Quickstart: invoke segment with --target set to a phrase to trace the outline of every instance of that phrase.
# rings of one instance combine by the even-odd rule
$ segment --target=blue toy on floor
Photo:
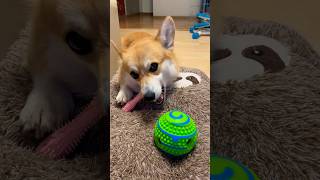
[[[201,37],[202,36],[210,36],[210,26],[211,18],[209,14],[210,2],[210,0],[201,0],[201,3],[200,12],[196,14],[196,16],[199,22],[195,24],[189,29],[190,33],[192,33],[192,37],[193,39],[197,39]]]
[[[210,23],[211,19],[209,14],[205,13],[197,13],[197,15],[196,15],[199,20],[199,22],[195,24],[189,29],[190,33],[192,33],[192,37],[193,39],[197,39],[201,37],[202,36],[210,36]]]

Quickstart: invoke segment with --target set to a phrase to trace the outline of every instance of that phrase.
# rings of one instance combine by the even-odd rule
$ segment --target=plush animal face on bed
[[[199,84],[200,84],[201,80],[201,76],[195,73],[191,72],[183,72],[179,73],[178,77],[174,84],[174,87],[177,88],[183,88],[194,85]]]
[[[98,80],[102,75],[106,73],[101,67],[104,60],[108,58],[108,45],[106,28],[107,27],[107,7],[105,1],[101,0],[35,0],[30,1],[33,6],[31,20],[31,42],[29,48],[26,62],[28,70],[31,72],[33,80],[33,89],[29,95],[25,105],[20,114],[20,119],[22,126],[24,132],[32,132],[32,136],[40,138],[46,133],[50,132],[61,125],[71,117],[74,105],[73,96],[81,97],[88,96],[93,96],[97,94],[98,85]]]
[[[250,35],[239,35],[235,36],[227,35],[223,35],[219,40],[217,49],[214,53],[213,72],[213,80],[219,81],[223,82],[229,80],[243,80],[248,79],[256,75],[267,73],[271,73],[278,72],[285,68],[289,63],[290,59],[289,54],[289,50],[283,45],[279,42],[271,38],[266,37],[262,36]]]

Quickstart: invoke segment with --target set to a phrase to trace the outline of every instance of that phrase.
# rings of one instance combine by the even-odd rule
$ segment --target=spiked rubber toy
[[[140,93],[133,98],[133,99],[126,103],[126,105],[121,109],[126,112],[131,112],[139,102],[143,99],[143,95]]]
[[[60,159],[65,157],[71,153],[79,143],[81,139],[89,129],[97,123],[103,115],[103,110],[100,104],[95,97],[86,108],[78,115],[71,121],[61,128],[54,132],[49,136],[36,148],[36,152],[41,155],[43,155],[53,159]]]

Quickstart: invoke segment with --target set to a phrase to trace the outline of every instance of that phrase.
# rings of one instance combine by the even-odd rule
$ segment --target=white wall
[[[200,0],[153,0],[153,15],[156,16],[195,16],[196,13],[200,11]]]
[[[153,11],[153,0],[140,0],[140,12],[145,13],[152,13]]]

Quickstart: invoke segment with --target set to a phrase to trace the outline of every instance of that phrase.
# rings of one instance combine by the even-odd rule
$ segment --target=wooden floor
[[[189,28],[195,21],[193,18],[187,18],[179,17],[178,19],[174,18],[177,30],[175,40],[175,51],[178,61],[181,66],[190,67],[196,68],[201,70],[210,77],[210,37],[208,36],[201,37],[196,40],[192,39],[191,34],[188,30]],[[140,15],[136,15],[133,17],[120,18],[120,25],[121,27],[120,32],[121,36],[131,32],[142,31],[151,33],[156,35],[157,31],[161,24],[163,17],[161,19],[157,17],[153,18],[149,16]]]
[[[154,16],[150,13],[145,13],[141,14],[137,14],[128,16],[119,16],[120,24],[120,28],[159,28],[161,24],[165,17],[158,17]],[[190,26],[191,26],[198,20],[194,17],[173,17],[177,30],[189,30]]]

